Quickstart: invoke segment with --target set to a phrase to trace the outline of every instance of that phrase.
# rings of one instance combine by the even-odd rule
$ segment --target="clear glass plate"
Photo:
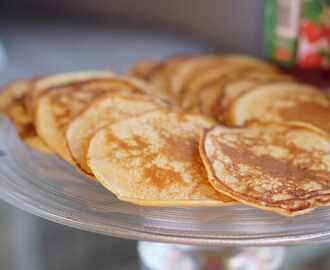
[[[326,207],[305,215],[293,218],[286,218],[272,213],[243,206],[215,208],[152,208],[138,206],[120,201],[113,195],[97,183],[92,182],[83,177],[65,162],[53,156],[47,156],[31,150],[20,142],[15,133],[14,129],[8,121],[1,118],[0,123],[0,197],[8,203],[39,216],[62,224],[85,230],[124,238],[188,244],[213,245],[273,245],[292,244],[306,242],[323,242],[330,238],[330,208]]]

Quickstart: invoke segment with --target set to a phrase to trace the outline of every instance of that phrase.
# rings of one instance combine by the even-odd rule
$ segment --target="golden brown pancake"
[[[251,57],[243,55],[209,55],[180,55],[168,58],[162,61],[153,63],[143,62],[136,64],[131,70],[131,74],[148,81],[156,85],[158,90],[177,104],[181,104],[183,102],[184,107],[191,110],[195,107],[197,100],[195,95],[203,85],[199,85],[200,81],[196,82],[196,78],[201,76],[201,74],[208,76],[208,78],[218,70],[230,66],[234,69],[249,68],[259,69],[266,73],[280,73],[276,68],[261,60]]]
[[[180,112],[170,111],[165,109],[148,113],[112,124],[98,131],[90,142],[88,154],[88,164],[99,182],[116,195],[119,199],[147,206],[219,206],[233,203],[232,199],[216,192],[208,182],[206,173],[198,152],[198,142],[199,134],[203,128],[210,127],[213,123],[199,115],[190,115]]]
[[[210,182],[218,191],[246,204],[288,216],[299,215],[310,211],[318,207],[328,205],[330,201],[330,141],[329,137],[305,126],[297,124],[272,123],[266,124],[254,123],[244,128],[226,128],[222,126],[214,127],[203,134],[200,145],[200,152],[209,177]]]
[[[179,98],[181,89],[183,87],[185,80],[189,79],[196,71],[206,66],[214,64],[219,62],[219,56],[213,55],[176,55],[178,56],[171,57],[162,61],[153,63],[142,62],[132,67],[129,73],[139,78],[157,85],[156,90],[163,95],[167,96],[174,104],[180,104]]]
[[[87,174],[93,175],[87,164],[87,153],[90,139],[100,128],[124,119],[139,115],[143,113],[158,109],[162,107],[168,106],[167,104],[150,96],[139,94],[117,92],[113,92],[105,95],[88,105],[89,106],[73,120],[69,125],[66,132],[66,140],[73,159],[76,163],[77,167],[84,171]]]
[[[278,68],[275,66],[261,59],[254,57],[242,54],[227,54],[223,56],[223,59],[225,63],[230,63],[230,64],[239,68],[242,67],[255,67],[266,72],[276,73],[279,72]]]
[[[251,76],[258,75],[258,73],[262,74],[262,75],[266,74],[263,70],[262,72],[258,71],[253,71],[247,70],[245,71],[235,70],[232,72],[226,73],[214,81],[211,80],[204,84],[204,86],[201,86],[200,89],[193,94],[194,98],[192,100],[190,97],[190,101],[192,101],[192,108],[194,108],[201,113],[207,116],[214,118],[216,121],[221,119],[218,114],[215,113],[215,106],[217,102],[226,96],[225,93],[226,88],[225,87],[229,81],[233,80],[236,78],[241,78],[236,80],[242,81],[245,77],[252,81]],[[270,75],[275,76],[275,74],[269,73],[268,78]],[[238,89],[235,86],[236,93]],[[253,79],[254,81],[257,79]]]
[[[37,134],[32,119],[28,114],[24,105],[24,97],[31,89],[30,87],[31,81],[27,80],[19,80],[11,83],[5,87],[0,96],[0,111],[10,119],[14,124],[16,128],[18,136],[22,139],[21,140],[32,148],[46,154],[51,154],[51,150],[47,147]]]
[[[173,98],[178,99],[179,93],[176,91],[181,82],[181,79],[185,79],[183,77],[193,69],[198,66],[200,67],[211,61],[214,62],[215,56],[205,55],[179,55],[169,59],[165,61],[166,65],[163,69],[162,75],[164,83],[166,86],[169,93]]]
[[[95,79],[104,79],[111,78],[115,75],[109,71],[84,71],[82,72],[73,72],[69,73],[57,74],[41,77],[33,81],[30,86],[32,89],[25,95],[24,102],[28,112],[32,115],[34,115],[36,107],[37,100],[44,92],[49,91],[49,89],[58,87],[62,85],[79,82],[82,82]]]
[[[177,98],[178,104],[181,104],[183,96],[190,81],[194,79],[199,73],[206,69],[214,68],[220,64],[222,60],[222,57],[218,55],[202,55],[196,56],[190,59],[183,61],[174,68],[168,75],[169,86],[169,90],[173,96]]]
[[[175,103],[176,103],[175,97],[170,93],[168,78],[167,77],[169,72],[178,64],[185,61],[185,60],[190,58],[191,56],[182,55],[178,55],[166,59],[162,61],[153,63],[142,62],[132,67],[129,73],[139,78],[147,81],[151,83],[155,86],[154,90],[157,91],[153,94],[165,97]]]
[[[175,80],[175,77],[176,79],[179,72],[178,72],[182,66],[186,65],[194,60],[200,56],[194,55],[178,55],[174,57],[173,57],[164,62],[164,67],[161,72],[159,77],[161,78],[161,84],[171,98],[174,104],[179,105],[180,103],[178,96],[175,94],[172,88],[172,84]]]
[[[182,94],[181,104],[185,109],[189,110],[197,105],[199,100],[199,93],[209,86],[213,84],[223,84],[229,75],[237,71],[236,67],[227,66],[223,66],[219,65],[218,67],[213,67],[207,71],[206,69],[198,74],[195,74],[194,78],[192,79],[186,84],[184,92]]]
[[[203,90],[198,93],[198,100],[196,101],[196,105],[193,106],[202,114],[215,119],[214,116],[213,108],[215,103],[219,98],[222,94],[223,90],[223,85],[225,84],[226,80],[225,78],[211,84],[204,87],[203,86]]]
[[[142,61],[135,64],[129,69],[128,74],[132,76],[136,77],[143,80],[149,81],[153,70],[155,69],[155,66],[159,63],[155,62]]]
[[[258,86],[265,84],[277,82],[284,82],[293,81],[293,77],[283,74],[279,73],[275,73],[260,71],[252,71],[248,72],[237,73],[237,76],[232,76],[225,81],[221,86],[221,90],[218,91],[218,95],[214,95],[214,99],[210,100],[210,97],[206,97],[208,93],[203,93],[203,90],[200,94],[199,107],[205,107],[204,111],[209,115],[211,115],[220,122],[224,121],[226,112],[228,111],[230,106],[235,99],[244,93],[253,89]],[[211,89],[208,91],[212,91]]]
[[[265,72],[271,72],[273,73],[278,72],[276,68],[258,59],[241,55],[197,55],[183,61],[173,70],[171,75],[168,80],[172,81],[170,89],[174,95],[181,96],[187,87],[186,84],[189,84],[191,80],[194,80],[196,76],[202,73],[206,73],[218,68],[229,65],[235,68],[250,67],[257,67]]]
[[[76,116],[80,114],[85,107],[92,101],[109,92],[120,91],[142,92],[145,90],[149,91],[149,86],[139,81],[139,84],[134,84],[138,81],[119,77],[106,80],[105,79],[95,80],[69,84],[64,86],[58,87],[54,91],[50,91],[41,96],[38,100],[36,114],[36,129],[39,135],[49,146],[56,153],[65,160],[72,164],[74,164],[65,140],[65,133],[69,124]],[[143,84],[145,87],[141,87]]]
[[[213,114],[218,121],[223,122],[225,119],[225,115],[229,110],[230,106],[234,100],[238,97],[243,93],[253,89],[255,87],[265,84],[265,82],[254,79],[248,78],[243,78],[237,79],[230,80],[223,85],[222,92],[216,99],[211,110],[213,110]]]
[[[254,89],[245,93],[235,100],[231,106],[226,120],[228,124],[237,125],[243,125],[246,121],[253,120],[257,120],[265,122],[284,121],[294,121],[305,122],[325,131],[330,135],[330,102],[327,96],[317,89],[311,86],[295,83],[274,83],[254,88]]]
[[[222,85],[229,77],[239,77],[249,73],[254,74],[252,73],[261,74],[273,74],[271,75],[279,74],[279,71],[265,63],[257,59],[241,57],[233,55],[234,56],[225,56],[213,65],[209,65],[195,73],[193,77],[188,81],[186,83],[181,95],[182,106],[187,109],[193,108],[198,104],[201,92],[208,86],[219,83]],[[212,89],[212,96],[216,97],[217,95],[213,93],[217,91]]]

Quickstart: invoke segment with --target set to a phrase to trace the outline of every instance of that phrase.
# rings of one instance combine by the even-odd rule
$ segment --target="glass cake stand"
[[[284,245],[328,242],[330,238],[330,208],[323,208],[302,216],[287,218],[272,213],[243,206],[215,208],[167,208],[143,207],[119,201],[116,197],[95,182],[87,180],[66,163],[53,156],[47,156],[31,150],[20,142],[11,124],[6,119],[0,118],[0,197],[5,201],[19,208],[46,219],[65,225],[92,232],[124,238],[140,240],[138,247],[139,253],[145,269],[277,269],[284,258]]]

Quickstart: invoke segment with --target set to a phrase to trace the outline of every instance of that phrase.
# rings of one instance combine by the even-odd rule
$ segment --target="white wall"
[[[115,15],[123,16],[134,20],[143,21],[152,26],[156,24],[168,27],[173,30],[182,31],[186,33],[208,41],[217,46],[220,50],[245,52],[260,55],[262,47],[263,11],[263,0],[116,0],[58,0],[54,1],[50,0],[32,0],[35,2],[56,9],[61,8],[79,14],[98,15],[105,19],[110,19]]]

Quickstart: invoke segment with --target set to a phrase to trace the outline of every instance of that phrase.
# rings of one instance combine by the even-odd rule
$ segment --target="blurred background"
[[[135,1],[131,0],[114,1],[108,0],[1,0],[0,5],[0,84],[2,85],[11,80],[50,73],[71,71],[83,69],[100,69],[109,68],[117,72],[125,72],[130,64],[142,59],[158,59],[171,54],[201,52],[238,52],[264,57],[265,46],[273,46],[274,55],[266,52],[266,56],[280,62],[289,63],[290,72],[296,73],[307,80],[328,86],[330,76],[327,70],[317,66],[317,61],[306,63],[314,69],[303,70],[292,67],[291,51],[274,50],[275,38],[272,39],[274,45],[265,42],[264,32],[268,33],[273,31],[263,16],[272,0],[235,0],[174,1],[148,0]],[[138,269],[138,259],[135,241],[117,239],[85,232],[49,222],[0,202],[0,269],[38,270],[43,269]],[[283,269],[330,269],[330,264],[327,259],[330,246],[326,245],[290,247],[289,251],[289,260]]]

